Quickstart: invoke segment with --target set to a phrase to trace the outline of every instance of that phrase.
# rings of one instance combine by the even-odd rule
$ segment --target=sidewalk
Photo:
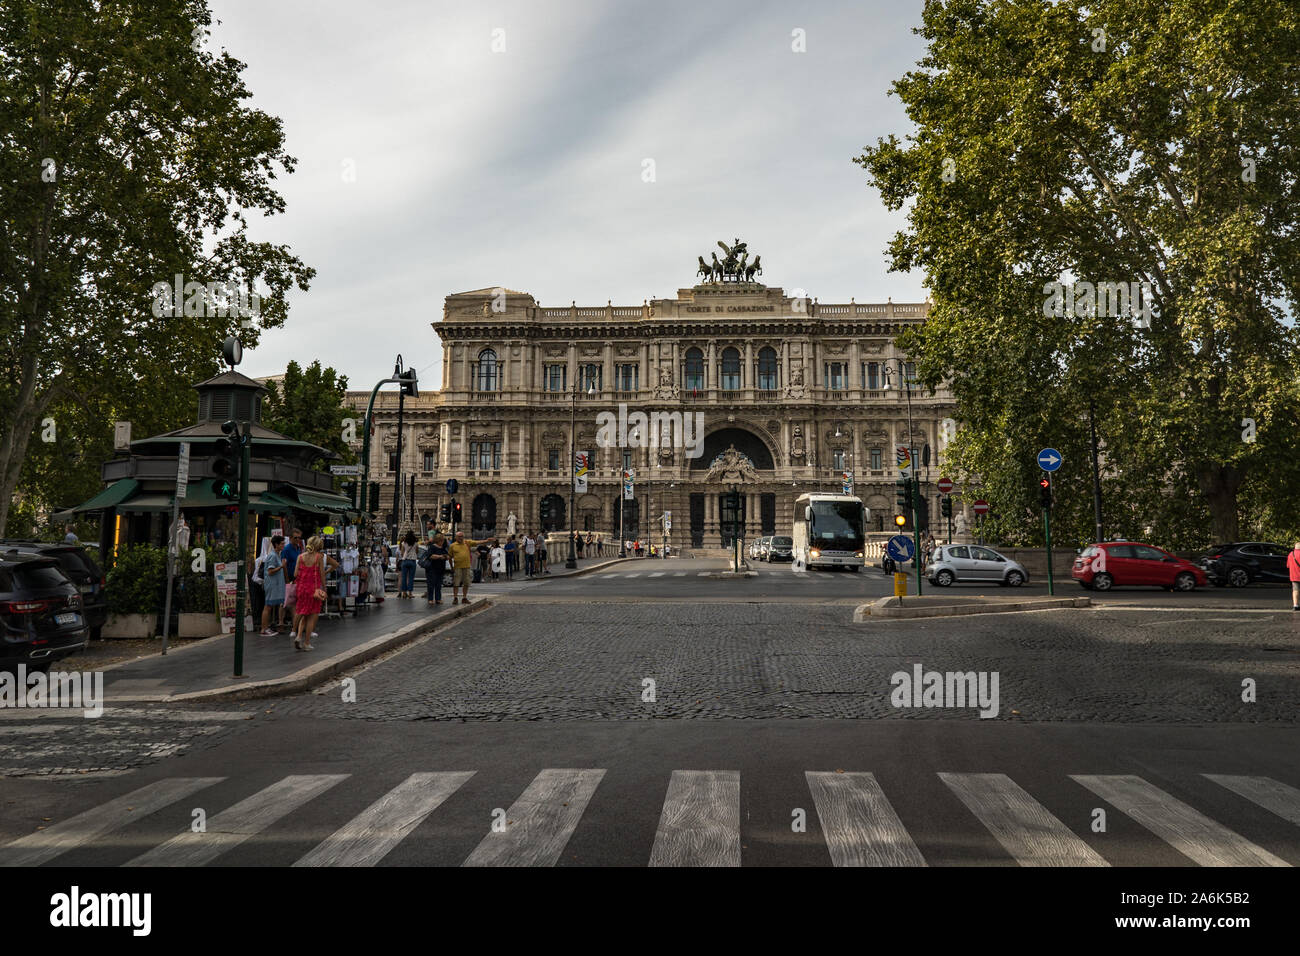
[[[284,695],[310,689],[349,669],[401,645],[406,644],[447,623],[492,605],[490,597],[475,596],[475,586],[470,586],[471,604],[450,605],[450,588],[444,588],[444,606],[430,609],[422,595],[424,577],[420,574],[416,599],[400,600],[390,595],[383,603],[363,608],[357,616],[319,620],[314,652],[296,651],[288,634],[263,638],[254,630],[244,636],[243,678],[233,677],[234,634],[228,634],[189,643],[181,647],[103,668],[106,704],[246,699]],[[620,559],[599,559],[570,571],[562,564],[538,582],[588,573]]]

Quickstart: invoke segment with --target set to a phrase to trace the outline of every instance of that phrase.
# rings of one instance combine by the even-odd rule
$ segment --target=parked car
[[[80,591],[54,558],[20,553],[12,550],[0,553],[0,669],[12,670],[22,663],[30,670],[47,670],[50,664],[85,647],[89,637]]]
[[[1023,565],[1002,555],[991,548],[971,545],[943,545],[935,548],[926,569],[927,575],[932,584],[944,587],[957,583],[978,582],[994,582],[1003,586],[1019,587],[1029,580],[1029,576]]]
[[[81,594],[85,616],[91,639],[99,639],[108,614],[106,578],[98,563],[82,545],[15,540],[0,541],[0,551],[49,557],[56,561]]]
[[[1274,582],[1289,583],[1289,573],[1285,564],[1291,549],[1277,544],[1256,542],[1217,544],[1198,560],[1198,564],[1204,570],[1209,581],[1216,586],[1230,585],[1239,588],[1255,582]]]
[[[1188,591],[1208,585],[1207,575],[1201,568],[1189,561],[1171,554],[1157,547],[1137,542],[1115,541],[1098,543],[1088,546],[1076,558],[1070,575],[1085,588],[1106,591],[1115,586],[1153,586],[1171,590]]]
[[[756,543],[756,550],[755,557],[759,560],[766,560],[767,554],[772,540],[772,536],[763,536],[758,539]]]
[[[769,563],[776,561],[793,561],[793,538],[789,536],[773,536],[767,539],[768,543],[765,553],[765,560]]]

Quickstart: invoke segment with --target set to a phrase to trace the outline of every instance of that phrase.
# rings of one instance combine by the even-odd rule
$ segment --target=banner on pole
[[[634,471],[630,469],[623,472],[623,500],[634,500]]]
[[[579,451],[575,453],[574,470],[574,489],[576,493],[585,493],[588,489],[589,451]]]

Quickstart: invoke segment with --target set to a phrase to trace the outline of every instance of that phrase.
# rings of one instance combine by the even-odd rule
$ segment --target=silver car
[[[946,587],[956,583],[985,583],[992,582],[1005,586],[1018,587],[1027,582],[1030,576],[1021,564],[1004,556],[990,548],[972,545],[945,545],[935,548],[926,570],[931,584]]]

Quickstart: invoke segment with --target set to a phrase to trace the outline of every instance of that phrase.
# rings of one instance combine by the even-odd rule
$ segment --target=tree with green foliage
[[[347,378],[338,374],[333,367],[323,368],[317,359],[304,370],[296,361],[289,361],[282,383],[267,382],[268,393],[263,402],[263,424],[296,440],[306,441],[336,452],[344,463],[352,463],[356,457],[343,436],[343,420],[356,418],[356,412],[346,404]]]
[[[272,185],[278,173],[294,170],[279,120],[244,103],[251,96],[241,77],[244,65],[228,53],[205,50],[204,37],[212,18],[204,0],[161,0],[147,4],[13,0],[0,6],[0,348],[6,371],[0,383],[0,536],[33,444],[82,426],[65,418],[71,403],[93,410],[108,396],[138,395],[144,401],[189,385],[214,371],[222,338],[237,333],[248,348],[256,344],[260,330],[284,324],[290,288],[306,289],[314,272],[283,246],[250,238],[246,212],[270,216],[283,210],[283,199]],[[181,283],[181,296],[160,292]],[[81,486],[58,494],[80,495]]]
[[[1291,322],[1300,293],[1300,7],[1284,0],[928,0],[918,32],[929,45],[917,68],[892,84],[915,127],[905,142],[891,135],[857,157],[889,208],[907,210],[908,225],[889,244],[892,270],[924,269],[934,302],[927,325],[901,339],[929,383],[949,380],[960,403],[962,428],[951,449],[952,461],[998,508],[988,531],[1009,541],[1041,540],[1034,455],[1044,445],[1061,448],[1067,464],[1057,474],[1057,524],[1070,542],[1092,537],[1092,476],[1088,461],[1089,416],[1094,418],[1103,451],[1107,532],[1148,535],[1177,548],[1239,538],[1242,520],[1255,532],[1300,526],[1300,402],[1296,331]],[[1096,296],[1101,282],[1148,290],[1149,317],[1125,315],[1115,286]],[[1062,287],[1075,299],[1061,309]]]

